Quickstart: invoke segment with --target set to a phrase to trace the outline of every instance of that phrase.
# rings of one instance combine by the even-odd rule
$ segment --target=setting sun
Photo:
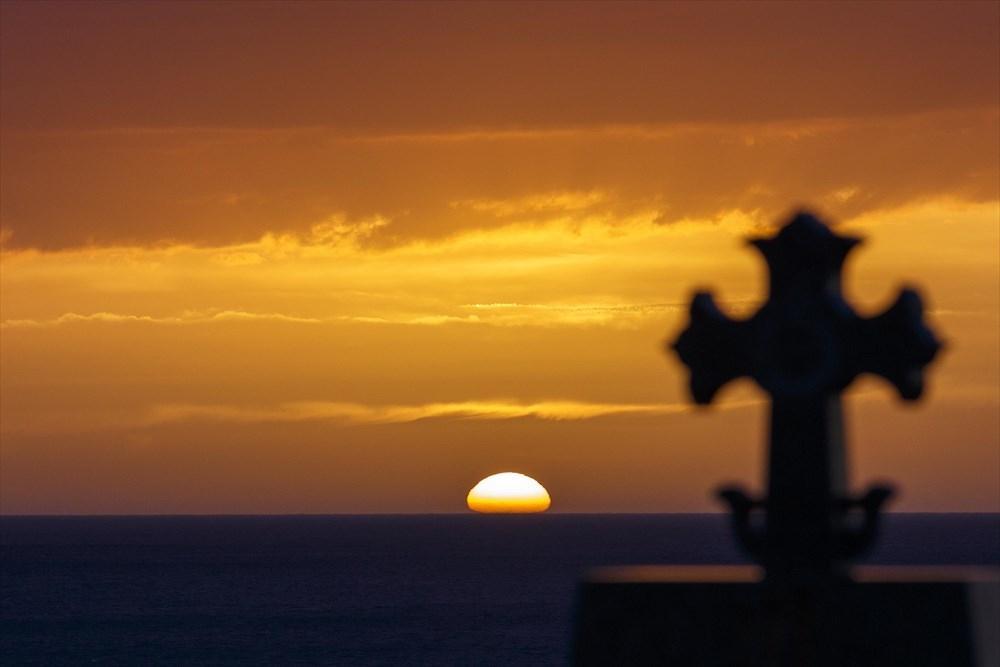
[[[549,494],[543,486],[532,478],[522,474],[511,472],[503,472],[486,477],[472,488],[466,498],[469,509],[482,513],[533,513],[544,512],[550,507],[551,501]]]

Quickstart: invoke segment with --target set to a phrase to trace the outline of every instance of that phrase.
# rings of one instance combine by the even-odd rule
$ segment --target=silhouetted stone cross
[[[922,392],[922,368],[933,359],[940,345],[922,319],[922,302],[915,290],[903,289],[890,309],[872,318],[859,317],[845,301],[841,291],[841,270],[846,255],[861,239],[837,235],[814,216],[800,212],[775,237],[750,240],[763,254],[770,270],[770,293],[767,302],[751,318],[735,322],[721,312],[709,292],[697,292],[690,305],[690,323],[672,346],[690,371],[690,389],[696,403],[709,404],[718,390],[732,379],[748,375],[772,396],[768,491],[766,499],[753,500],[736,487],[719,491],[731,507],[737,535],[746,549],[765,566],[769,580],[846,574],[847,560],[865,550],[872,542],[881,505],[893,493],[889,487],[871,487],[863,497],[847,497],[841,401],[840,393],[861,373],[875,373],[891,382],[904,400],[916,400]],[[757,507],[766,511],[762,530],[750,518]],[[851,520],[852,511],[861,510],[860,521]]]

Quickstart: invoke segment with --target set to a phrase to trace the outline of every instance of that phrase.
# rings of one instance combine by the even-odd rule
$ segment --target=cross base
[[[767,498],[752,498],[742,488],[735,486],[721,487],[716,495],[729,506],[732,525],[738,542],[753,559],[764,564],[770,576],[789,579],[812,578],[816,576],[846,574],[848,570],[848,560],[860,556],[872,547],[879,527],[882,507],[894,494],[894,488],[886,485],[872,485],[864,495],[833,498],[825,519],[832,520],[834,529],[827,537],[828,548],[809,558],[802,558],[802,550],[808,557],[809,549],[796,548],[811,545],[819,541],[815,533],[793,534],[777,544],[782,548],[774,550],[768,548],[767,531],[754,530],[751,515],[755,510],[766,511],[770,505]],[[848,514],[857,511],[857,526],[848,528]],[[821,532],[825,522],[817,521],[806,525]]]
[[[651,566],[602,569],[593,573],[581,586],[578,603],[574,658],[575,665],[656,665],[740,667],[802,665],[872,667],[885,665],[979,667],[1000,663],[1000,570],[962,568],[856,567],[851,580],[784,586],[763,584],[760,567],[689,567]]]

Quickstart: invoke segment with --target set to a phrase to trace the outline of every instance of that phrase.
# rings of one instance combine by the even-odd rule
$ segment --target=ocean
[[[722,515],[471,515],[445,515],[141,517],[0,517],[0,659],[4,664],[279,665],[563,665],[568,661],[576,584],[587,567],[616,564],[719,564],[743,562]],[[888,516],[880,543],[867,563],[1000,565],[1000,514],[901,514]]]

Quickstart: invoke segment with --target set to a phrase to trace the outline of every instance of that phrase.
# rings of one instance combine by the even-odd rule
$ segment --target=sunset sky
[[[4,513],[283,513],[464,511],[469,487],[491,473],[512,470],[532,476],[549,489],[553,512],[672,512],[721,510],[709,494],[723,480],[763,485],[767,397],[747,381],[733,384],[706,410],[689,406],[683,369],[662,347],[683,327],[691,290],[709,285],[732,315],[749,314],[764,296],[765,266],[744,243],[804,205],[866,241],[847,264],[845,291],[862,314],[885,308],[902,284],[919,285],[946,350],[930,368],[925,401],[905,406],[881,380],[861,379],[846,400],[852,486],[889,478],[902,488],[894,509],[906,511],[1000,511],[1000,3],[604,4],[3,3],[0,48],[0,328],[0,510]]]

